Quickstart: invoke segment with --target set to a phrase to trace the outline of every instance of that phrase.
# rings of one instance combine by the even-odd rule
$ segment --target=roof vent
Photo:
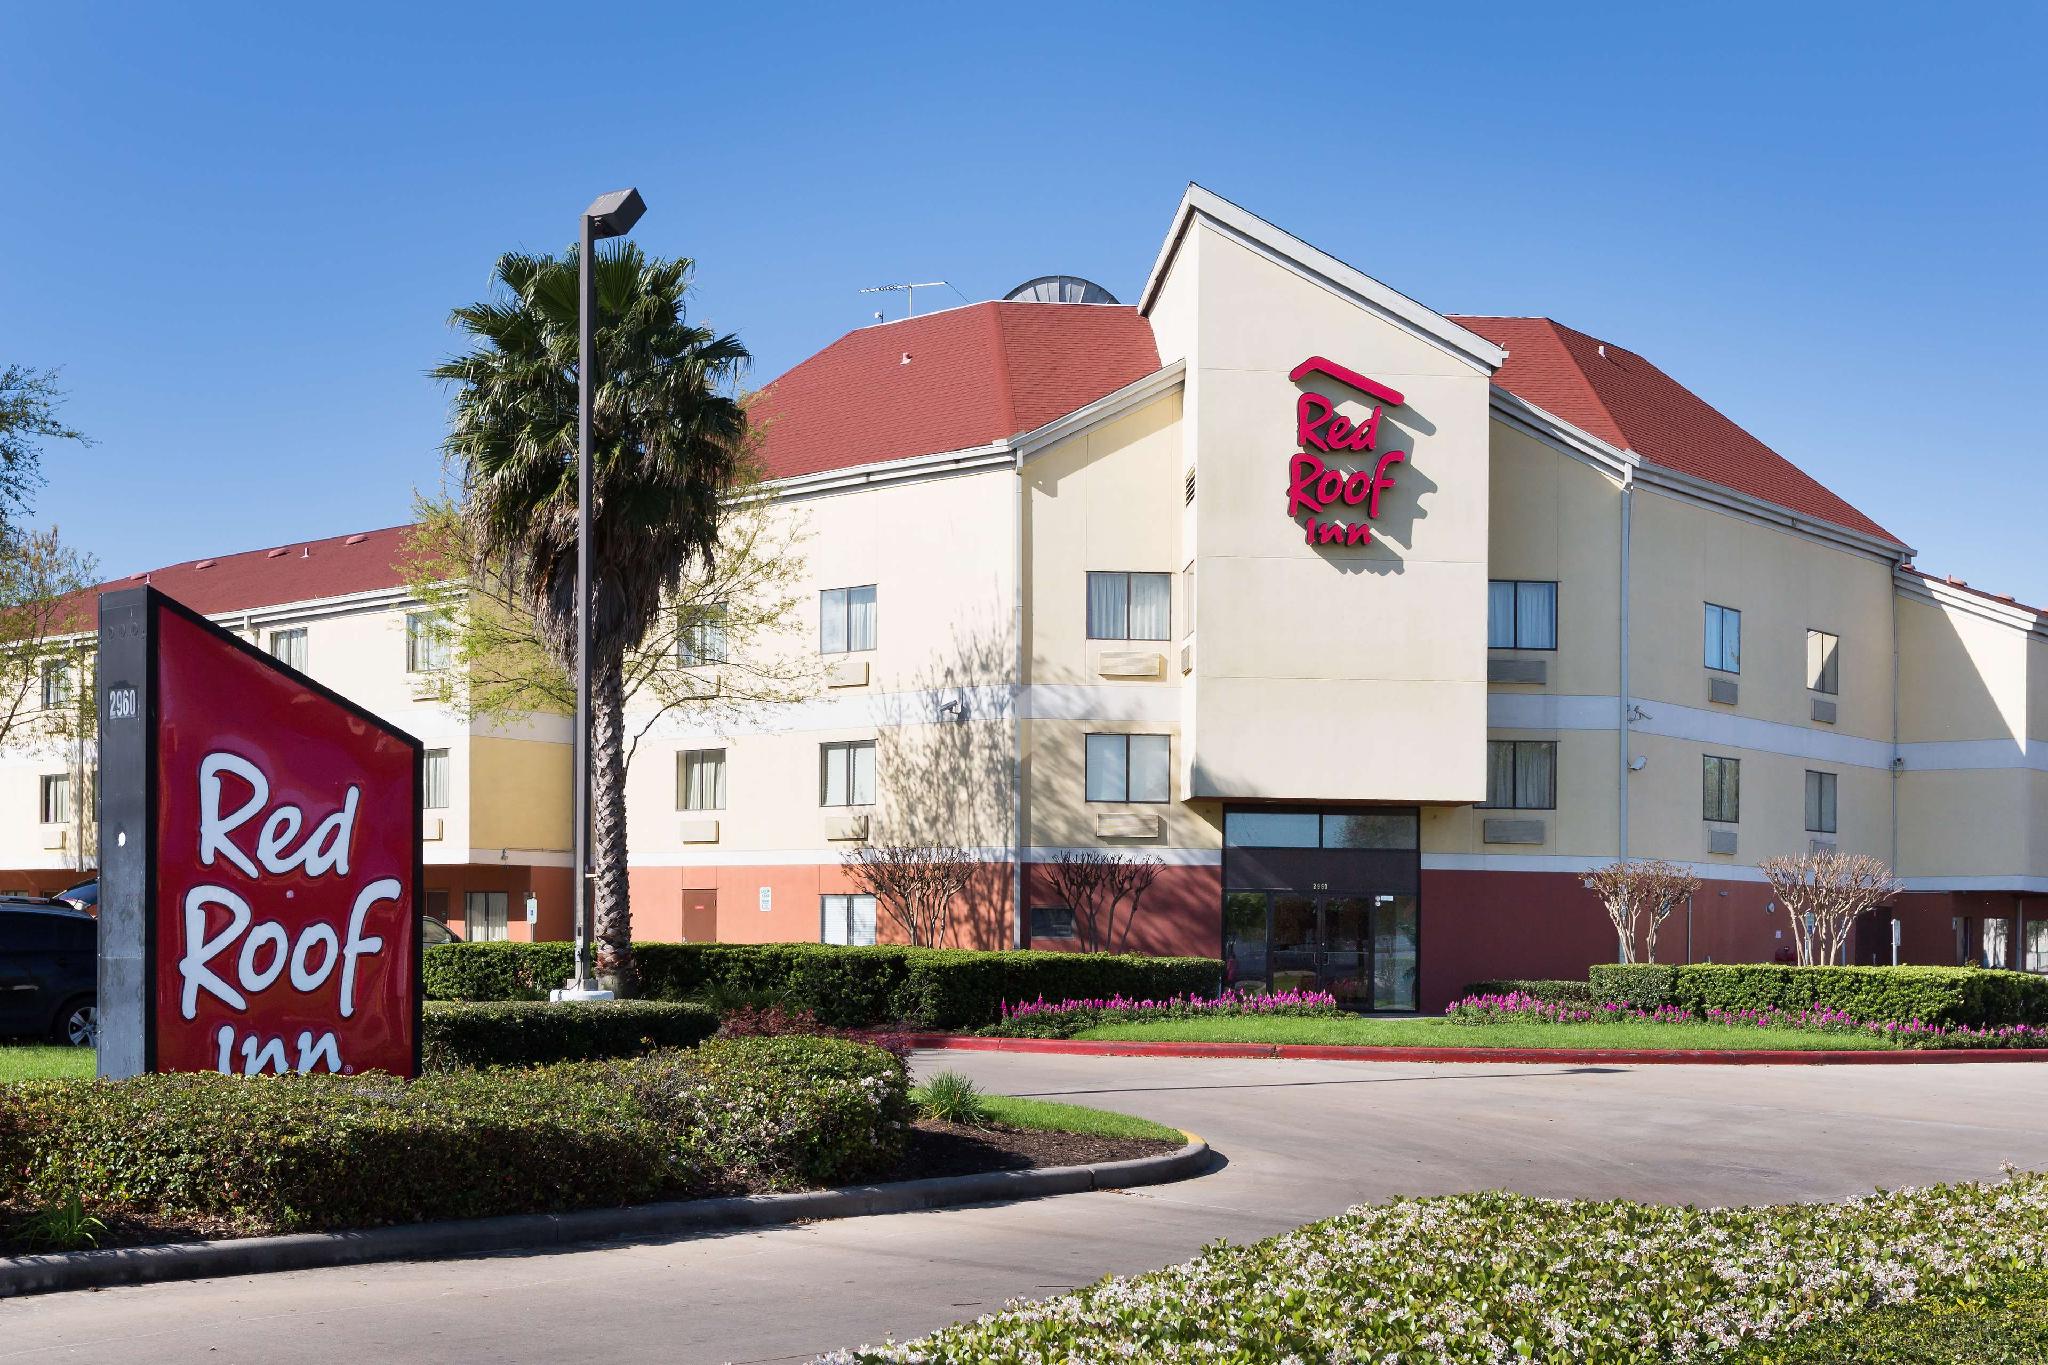
[[[284,547],[278,547],[270,550],[266,552],[266,558],[272,559],[284,556],[288,553],[288,548]]]
[[[147,572],[139,572],[129,575],[129,581],[146,581],[148,576]]]
[[[1035,277],[1017,286],[1004,296],[1003,301],[1116,305],[1119,301],[1108,290],[1098,284],[1079,276],[1058,274]]]
[[[346,545],[356,545],[365,542],[368,538],[367,533],[359,533],[347,537],[343,543]]]
[[[197,561],[194,565],[194,569],[206,569],[214,566],[217,561],[210,558]]]
[[[310,559],[310,547],[302,547],[301,558],[304,559]]]

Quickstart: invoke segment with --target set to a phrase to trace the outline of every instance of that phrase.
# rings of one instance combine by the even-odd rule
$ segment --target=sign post
[[[150,1071],[215,1070],[237,1074],[380,1071],[408,1077],[419,1069],[422,746],[420,742],[149,587],[110,592],[100,597],[100,1076],[114,1079]]]

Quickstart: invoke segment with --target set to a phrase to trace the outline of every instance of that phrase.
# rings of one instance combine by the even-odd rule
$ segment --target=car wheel
[[[59,1013],[52,1029],[54,1039],[58,1044],[78,1047],[96,1047],[99,1023],[96,1001],[94,997],[84,997],[67,1004]]]

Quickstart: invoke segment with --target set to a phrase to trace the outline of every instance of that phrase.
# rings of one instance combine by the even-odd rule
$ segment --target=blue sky
[[[698,258],[700,313],[748,341],[763,381],[871,315],[873,282],[944,278],[979,300],[1040,272],[1081,272],[1133,298],[1184,183],[1193,178],[1444,312],[1544,313],[1645,354],[1921,550],[1921,566],[2048,604],[2038,331],[2048,311],[2042,244],[2048,212],[2048,8],[1977,5],[1453,6],[829,6],[37,6],[1,0],[0,361],[63,367],[69,418],[98,444],[52,450],[40,511],[115,572],[404,521],[414,486],[436,486],[445,395],[424,373],[454,347],[447,311],[482,292],[498,251],[560,248],[595,192],[636,183],[651,207],[636,235],[650,250]]]

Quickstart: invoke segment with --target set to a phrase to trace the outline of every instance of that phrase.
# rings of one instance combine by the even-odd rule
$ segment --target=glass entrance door
[[[1325,990],[1349,1009],[1407,1011],[1416,1009],[1419,914],[1416,898],[1409,896],[1247,891],[1225,894],[1223,958],[1226,984],[1241,990]]]

